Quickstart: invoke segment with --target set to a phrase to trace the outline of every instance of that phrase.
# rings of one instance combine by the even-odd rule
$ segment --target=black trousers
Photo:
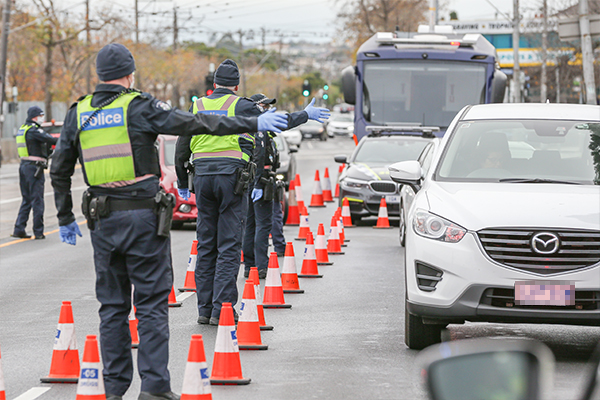
[[[170,239],[157,236],[157,217],[151,209],[112,212],[108,217],[100,219],[91,233],[96,273],[96,294],[101,306],[99,311],[100,319],[100,340],[104,370],[103,370],[106,394],[124,395],[132,381],[133,367],[128,316],[131,309],[131,285],[134,284],[134,298],[140,343],[137,351],[138,355],[137,366],[142,381],[141,390],[149,392],[167,392],[171,391],[168,367],[169,347],[168,300],[173,280],[170,252]]]
[[[37,169],[37,164],[27,161],[22,161],[19,168],[20,188],[23,199],[19,210],[17,219],[14,228],[14,234],[24,234],[31,210],[33,209],[33,231],[35,236],[39,236],[43,235],[44,227],[44,222],[43,218],[44,212],[44,185],[45,179],[44,174],[37,178],[34,175]]]
[[[260,270],[267,270],[268,266],[269,256],[268,248],[269,244],[269,236],[273,223],[273,201],[265,201],[261,199],[255,202],[248,196],[248,211],[244,237],[243,244],[245,271],[250,271],[250,268],[255,266]]]

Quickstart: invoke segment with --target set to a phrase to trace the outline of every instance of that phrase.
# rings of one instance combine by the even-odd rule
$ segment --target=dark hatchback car
[[[362,139],[350,157],[343,155],[335,156],[335,162],[347,164],[339,179],[340,195],[340,207],[344,198],[348,199],[353,223],[365,217],[378,215],[381,199],[385,198],[387,204],[388,216],[399,216],[400,192],[400,186],[391,180],[387,166],[397,162],[417,159],[424,148],[432,139],[416,136],[393,134],[373,137],[369,136]]]
[[[317,121],[310,120],[305,123],[299,126],[298,127],[302,135],[302,139],[310,139],[314,138],[323,141],[327,140],[328,137],[327,132],[323,124]]]

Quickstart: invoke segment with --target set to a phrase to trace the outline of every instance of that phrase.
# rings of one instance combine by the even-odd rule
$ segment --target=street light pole
[[[596,104],[596,94],[593,63],[594,59],[592,48],[590,29],[589,14],[588,0],[579,0],[579,19],[581,39],[583,72],[586,95],[586,104]]]
[[[542,11],[543,15],[542,46],[542,54],[541,77],[541,81],[540,100],[543,104],[547,99],[547,31],[548,27],[547,6],[547,0],[543,0]]]
[[[2,135],[2,131],[4,120],[4,105],[5,97],[6,75],[7,53],[9,31],[10,27],[10,16],[11,0],[5,0],[4,2],[2,22],[2,35],[0,43],[1,50],[0,51],[0,77],[1,81],[0,86],[0,138]]]
[[[511,96],[511,102],[516,103],[521,103],[521,83],[520,79],[521,77],[519,61],[519,51],[520,31],[519,33],[520,25],[519,0],[513,0],[513,32],[512,36],[513,40],[513,74]]]

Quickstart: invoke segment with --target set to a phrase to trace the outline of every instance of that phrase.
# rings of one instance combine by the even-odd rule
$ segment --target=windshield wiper
[[[520,183],[540,183],[563,184],[570,184],[579,185],[582,183],[571,181],[555,180],[551,179],[531,178],[506,178],[504,179],[500,179],[499,182]]]

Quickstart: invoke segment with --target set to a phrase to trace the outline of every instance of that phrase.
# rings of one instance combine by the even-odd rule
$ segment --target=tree
[[[337,0],[342,2],[343,7],[338,16],[342,21],[342,34],[346,36],[353,44],[355,50],[367,39],[377,32],[394,32],[397,26],[400,31],[415,31],[418,26],[419,22],[425,21],[425,12],[427,11],[428,0]]]

